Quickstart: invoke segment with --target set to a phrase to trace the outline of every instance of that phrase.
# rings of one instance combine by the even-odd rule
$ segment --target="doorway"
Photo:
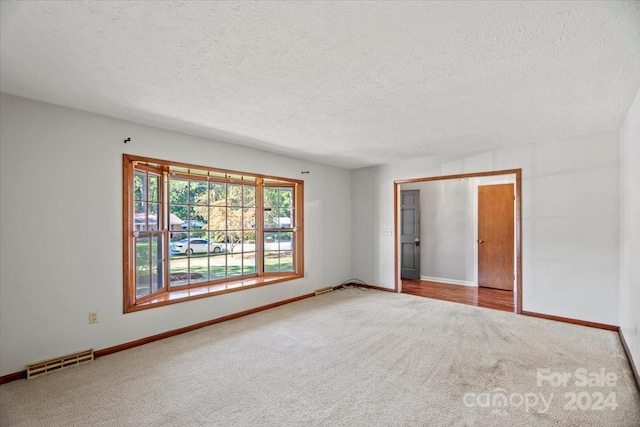
[[[482,306],[500,305],[505,310],[522,313],[521,226],[521,169],[504,170],[400,180],[394,182],[394,219],[397,242],[395,246],[396,283],[395,290],[401,293],[404,283],[408,293],[421,294],[462,295],[465,303]],[[423,275],[416,279],[407,279],[402,265],[409,259],[403,259],[403,247],[410,243],[403,236],[403,191],[423,189],[421,205],[425,220],[418,243],[422,254]],[[425,289],[413,292],[419,285]],[[469,206],[472,202],[474,211],[472,215]],[[491,226],[501,225],[492,231]],[[434,214],[439,219],[433,222]],[[464,270],[455,272],[455,267]],[[452,278],[444,281],[438,278]],[[462,230],[454,227],[467,227]]]

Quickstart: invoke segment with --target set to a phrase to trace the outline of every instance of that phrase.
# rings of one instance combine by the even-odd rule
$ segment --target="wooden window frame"
[[[163,240],[163,261],[168,259],[168,249],[166,243],[166,232],[163,228],[165,222],[166,216],[162,207],[162,202],[166,192],[163,183],[163,171],[156,168],[152,168],[141,165],[133,169],[132,179],[135,175],[136,170],[144,172],[147,189],[147,196],[143,202],[145,203],[145,230],[135,230],[135,220],[133,226],[133,231],[138,233],[132,238],[133,242],[133,248],[136,248],[136,240],[140,233],[144,236],[148,236],[150,244],[153,240],[154,236],[160,236]],[[169,277],[167,268],[163,269],[162,287],[154,292],[153,289],[153,271],[152,266],[153,255],[149,252],[149,274],[150,278],[149,283],[149,294],[142,297],[138,297],[134,289],[133,296],[138,300],[149,299],[159,295],[168,290],[168,281]],[[152,174],[158,176],[158,200],[154,202],[149,200],[148,194],[149,188],[149,175]],[[148,225],[148,220],[150,203],[157,203],[159,206],[156,216],[157,226],[156,230],[149,230]],[[135,259],[136,249],[132,249],[132,269],[135,270],[137,265]],[[134,191],[132,187],[132,203],[135,204]],[[133,188],[133,179],[131,182]],[[134,273],[134,281],[136,280]]]
[[[288,251],[279,248],[277,251],[272,250],[267,250],[263,247],[266,236],[266,233],[291,233],[295,236],[297,225],[296,221],[289,227],[266,227],[264,221],[260,221],[262,238],[260,244],[262,248],[263,257],[260,258],[264,261],[264,254],[267,252],[278,252],[278,254]],[[293,200],[296,201],[296,187],[288,184],[264,184],[263,188],[279,189],[282,188],[291,189]],[[293,256],[293,268],[296,272],[296,263],[297,261],[296,250],[292,250]],[[264,220],[264,212],[266,212],[266,208],[264,202],[264,191],[261,192],[262,200],[262,204],[263,210],[262,212]],[[271,272],[264,271],[264,266],[263,269],[265,276],[282,274],[280,272],[270,271]],[[292,245],[296,244],[295,239],[292,238]],[[296,206],[292,206],[295,213]],[[295,214],[294,216],[294,222],[295,220]]]
[[[303,207],[304,181],[286,178],[216,168],[126,154],[123,155],[123,312],[127,313],[202,298],[298,279],[304,277],[304,222]],[[169,174],[193,179],[250,184],[256,186],[256,237],[255,242],[256,270],[255,274],[232,277],[195,283],[175,289],[170,286],[169,277],[170,262],[169,251],[171,228],[169,224],[169,192],[167,188]],[[134,176],[136,168],[161,175],[159,189],[160,211],[158,215],[161,227],[155,233],[164,231],[165,275],[164,287],[160,290],[141,297],[136,296],[136,262],[135,258],[136,232],[134,222]],[[264,186],[269,187],[283,186],[292,188],[293,196],[293,227],[276,231],[292,231],[293,259],[293,272],[264,272],[264,233],[272,230],[264,228],[264,213],[263,190]]]

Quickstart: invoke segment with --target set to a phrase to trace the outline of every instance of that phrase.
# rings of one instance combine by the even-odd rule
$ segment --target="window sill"
[[[157,296],[151,299],[125,308],[124,313],[133,312],[192,300],[224,294],[258,287],[303,278],[300,274],[289,273],[287,274],[273,274],[268,276],[247,278],[223,283],[218,283],[180,290],[174,290]]]

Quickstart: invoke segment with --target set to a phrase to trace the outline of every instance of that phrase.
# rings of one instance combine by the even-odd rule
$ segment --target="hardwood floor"
[[[513,312],[515,311],[514,304],[514,295],[513,291],[448,284],[417,280],[412,280],[402,279],[402,293],[454,302],[481,307]]]

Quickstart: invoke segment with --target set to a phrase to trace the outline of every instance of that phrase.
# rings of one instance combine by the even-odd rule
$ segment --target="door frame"
[[[399,180],[394,180],[394,234],[395,238],[394,253],[395,291],[397,293],[401,291],[400,267],[399,258],[400,253],[399,236],[399,204],[401,185],[411,183],[455,179],[482,177],[489,176],[515,174],[515,242],[514,242],[516,254],[516,285],[514,288],[514,312],[518,314],[522,314],[522,222],[521,181],[522,169],[509,169],[503,170],[447,175]]]

